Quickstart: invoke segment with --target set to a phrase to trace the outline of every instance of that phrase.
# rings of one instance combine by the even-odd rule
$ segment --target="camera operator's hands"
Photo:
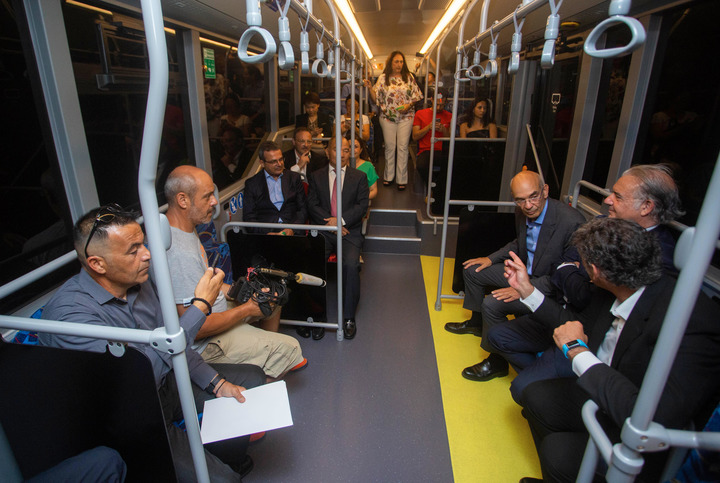
[[[258,304],[252,296],[248,301],[241,305],[245,310],[245,315],[252,317],[264,317],[264,315]]]
[[[212,305],[215,301],[222,286],[225,274],[221,269],[208,268],[205,272],[195,288],[194,295],[197,298],[203,299]],[[204,312],[208,312],[208,308],[201,302],[197,301],[192,303]]]

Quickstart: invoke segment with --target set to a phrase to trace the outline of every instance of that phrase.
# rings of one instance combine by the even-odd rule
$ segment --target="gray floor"
[[[398,482],[421,481],[449,482],[453,479],[434,350],[420,264],[419,256],[366,254],[362,274],[362,295],[357,317],[358,333],[353,340],[336,342],[334,331],[328,331],[323,340],[300,339],[309,367],[286,378],[294,422],[294,426],[269,432],[265,439],[250,446],[250,453],[255,461],[255,469],[244,481],[251,482],[394,481]]]

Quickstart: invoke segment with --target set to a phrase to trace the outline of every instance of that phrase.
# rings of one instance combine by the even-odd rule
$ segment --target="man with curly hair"
[[[560,358],[570,361],[574,377],[548,379],[531,383],[522,393],[523,413],[529,423],[540,458],[545,481],[575,481],[588,436],[581,415],[581,407],[590,397],[601,407],[599,418],[611,438],[617,442],[623,422],[631,414],[658,338],[675,285],[675,279],[662,273],[660,245],[654,236],[633,222],[612,218],[598,218],[579,228],[573,236],[573,242],[594,285],[599,289],[586,309],[576,314],[545,296],[532,285],[522,262],[514,253],[506,263],[506,276],[510,285],[519,291],[522,300],[552,335]],[[669,428],[683,428],[691,421],[715,405],[720,384],[720,327],[717,323],[717,306],[701,293],[681,342],[655,415],[655,421]],[[641,480],[655,482],[664,465],[665,453],[647,456]]]

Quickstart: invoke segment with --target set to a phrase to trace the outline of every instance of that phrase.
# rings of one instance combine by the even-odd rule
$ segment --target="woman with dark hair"
[[[464,116],[463,121],[460,125],[460,138],[498,138],[497,127],[491,116],[491,110],[492,102],[488,99],[476,99],[469,107]]]
[[[311,91],[306,94],[303,100],[303,105],[305,109],[305,113],[296,116],[295,127],[307,127],[310,131],[313,138],[324,137],[332,137],[332,121],[328,115],[319,111],[321,102],[318,94]]]
[[[396,179],[400,191],[405,189],[408,179],[408,148],[414,115],[414,103],[424,98],[408,67],[401,51],[394,51],[389,55],[383,72],[378,79],[374,87],[369,90],[370,96],[381,109],[380,123],[383,133],[385,144],[385,165],[383,185],[388,186]],[[365,87],[370,87],[370,80],[364,80]]]

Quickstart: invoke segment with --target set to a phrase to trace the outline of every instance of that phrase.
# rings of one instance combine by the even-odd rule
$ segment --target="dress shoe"
[[[320,340],[324,337],[325,333],[325,329],[321,327],[319,328],[312,328],[312,339],[315,340]]]
[[[296,331],[298,335],[304,338],[309,338],[311,334],[311,329],[308,327],[302,326],[296,327]]]
[[[481,362],[466,368],[462,371],[462,376],[467,379],[475,381],[487,381],[497,377],[503,377],[508,375],[509,371],[508,363],[499,355],[493,354]]]
[[[542,483],[545,481],[542,479],[535,478],[529,477],[524,477],[518,482],[521,483]]]
[[[357,329],[356,327],[356,323],[354,319],[348,319],[344,321],[343,325],[344,339],[352,339],[355,337]]]
[[[444,327],[449,332],[456,334],[472,334],[481,338],[482,334],[482,327],[471,324],[469,319],[465,321],[458,323],[446,323]]]
[[[254,463],[251,457],[246,454],[242,462],[238,465],[229,464],[231,468],[243,478],[251,472],[254,467]]]

